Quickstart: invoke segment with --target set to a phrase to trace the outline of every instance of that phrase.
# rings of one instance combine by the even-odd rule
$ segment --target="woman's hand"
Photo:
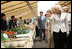
[[[37,28],[40,30],[40,27]]]
[[[51,37],[53,37],[53,33],[51,33]]]
[[[66,34],[66,37],[69,37],[69,34]]]
[[[46,28],[45,33],[46,37],[48,32]]]

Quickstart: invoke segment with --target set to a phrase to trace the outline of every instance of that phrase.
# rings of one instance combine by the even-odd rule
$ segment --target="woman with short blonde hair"
[[[55,14],[60,14],[63,10],[61,6],[59,5],[55,5],[52,9],[52,10],[54,13]],[[55,10],[59,11],[56,13]]]
[[[64,48],[66,39],[66,34],[68,38],[69,32],[69,28],[67,18],[65,13],[62,13],[62,11],[63,11],[61,6],[59,5],[55,5],[53,8],[54,14],[52,14],[51,19],[52,20],[51,23],[51,35],[54,39],[55,48]]]
[[[54,45],[53,38],[51,38],[51,22],[50,18],[52,14],[53,13],[51,9],[49,9],[46,13],[45,15],[47,19],[46,20],[45,26],[46,30],[45,30],[48,43],[48,48],[54,48]]]
[[[52,14],[53,13],[51,9],[49,9],[46,13],[50,12]]]

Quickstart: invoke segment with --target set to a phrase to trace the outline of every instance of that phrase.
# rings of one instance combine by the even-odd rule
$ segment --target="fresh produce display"
[[[5,31],[7,32],[3,32],[9,35],[12,35],[16,32],[12,31]]]
[[[18,34],[26,34],[30,32],[30,30],[24,29],[17,31]]]
[[[4,33],[8,34],[9,38],[14,38],[17,33],[18,32],[12,31],[5,31]]]
[[[15,27],[17,28],[13,28],[9,30],[17,32],[17,31],[21,29],[19,27]]]
[[[34,27],[33,24],[28,24],[30,25],[24,24],[25,25],[20,25],[19,28],[25,29],[23,28],[28,29],[32,29],[33,31]]]
[[[30,25],[24,25],[26,29],[34,29],[34,27],[31,23]]]
[[[31,30],[32,30],[33,27],[32,23],[31,25],[27,25],[25,24],[25,25],[21,25],[15,28],[13,28],[9,30],[6,30],[6,31],[2,31],[3,33],[1,33],[1,40],[2,42],[1,43],[3,43],[3,44],[1,44],[1,48],[16,48],[16,47],[19,47],[20,48],[20,47],[24,47],[25,48],[25,47],[32,47],[32,46],[30,46],[32,44],[32,41],[31,42],[29,37],[30,37],[27,33],[30,33]],[[27,38],[24,36],[24,38],[25,40],[21,40],[21,38],[19,40],[18,37],[16,35],[24,35],[25,34],[25,35],[28,35],[28,37]],[[7,37],[5,36],[4,38],[3,35],[6,34],[8,38],[6,40],[5,37]],[[29,38],[28,40],[27,38]],[[5,33],[3,34],[3,33]],[[25,41],[25,40],[27,40]],[[23,38],[23,37],[22,38]],[[4,42],[3,42],[4,41]]]

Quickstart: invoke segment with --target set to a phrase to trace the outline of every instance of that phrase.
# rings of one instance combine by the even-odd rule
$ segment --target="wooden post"
[[[34,9],[31,7],[29,1],[25,1],[31,10],[34,16],[36,16]]]

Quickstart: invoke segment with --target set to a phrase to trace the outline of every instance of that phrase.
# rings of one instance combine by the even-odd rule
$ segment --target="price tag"
[[[8,39],[8,35],[5,33],[4,32],[3,37],[6,39]]]

